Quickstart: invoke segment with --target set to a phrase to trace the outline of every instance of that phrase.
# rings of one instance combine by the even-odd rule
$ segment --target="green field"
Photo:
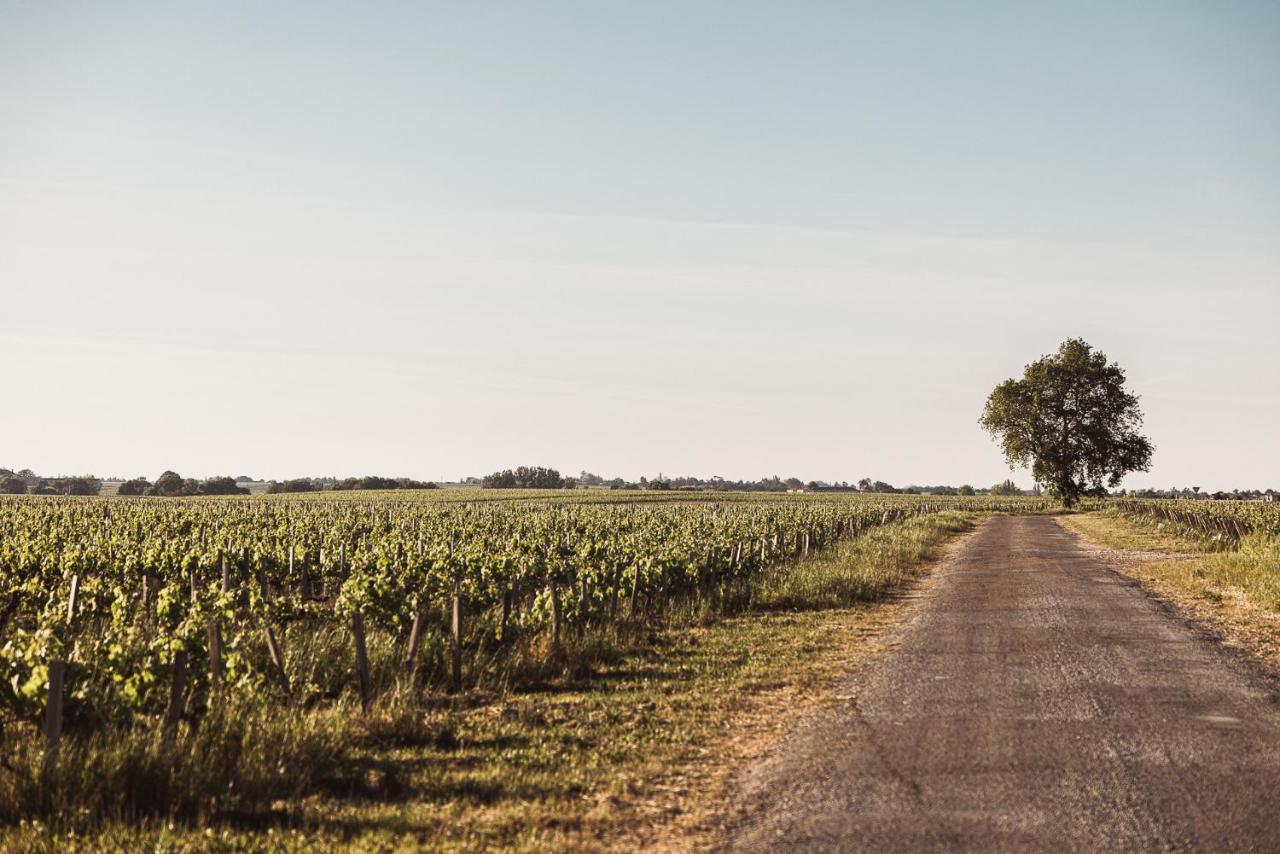
[[[826,650],[856,655],[846,638],[822,637],[822,626],[875,623],[871,603],[896,586],[946,537],[983,513],[1053,512],[1054,504],[1041,499],[886,495],[442,489],[185,499],[12,497],[0,499],[0,722],[6,763],[0,767],[0,815],[17,847],[64,844],[67,833],[89,833],[95,845],[190,844],[210,827],[229,847],[276,846],[295,831],[299,847],[370,837],[380,845],[430,842],[556,848],[608,834],[633,800],[612,788],[622,779],[651,796],[657,756],[699,767],[697,744],[711,744],[750,696],[827,672]],[[1140,525],[1169,526],[1247,560],[1274,510],[1258,505],[1171,508],[1112,501],[1107,512]],[[615,807],[584,808],[576,799],[615,798]],[[1241,537],[1224,543],[1223,517]]]
[[[1017,499],[582,491],[547,493],[464,490],[195,499],[14,497],[0,500],[0,603],[4,603],[1,717],[7,766],[0,770],[0,820],[39,819],[47,832],[118,830],[172,820],[187,828],[238,822],[237,816],[293,817],[302,801],[339,790],[380,799],[388,786],[434,787],[450,803],[469,803],[468,781],[443,782],[382,768],[405,745],[449,751],[454,715],[474,728],[476,705],[515,707],[574,685],[598,692],[655,655],[668,667],[670,649],[706,627],[737,625],[722,641],[731,645],[771,624],[741,615],[847,607],[891,587],[952,520],[980,512],[1045,510],[1047,502]],[[704,665],[734,680],[748,661]]]

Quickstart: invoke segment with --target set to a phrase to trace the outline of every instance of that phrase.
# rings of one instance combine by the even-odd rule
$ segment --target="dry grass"
[[[1134,520],[1108,511],[1058,517],[1062,524],[1092,542],[1100,557],[1156,595],[1174,605],[1180,613],[1210,630],[1229,645],[1240,649],[1269,668],[1280,673],[1280,543],[1257,536],[1244,538],[1238,551],[1209,553],[1209,544],[1181,537],[1146,521]]]

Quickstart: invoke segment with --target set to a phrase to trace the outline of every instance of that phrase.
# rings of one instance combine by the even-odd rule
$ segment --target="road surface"
[[[1280,851],[1280,712],[1274,684],[1078,547],[1073,536],[1048,517],[998,517],[985,524],[927,581],[887,653],[845,681],[837,705],[800,726],[765,763],[744,772],[726,826],[727,850],[897,851]]]

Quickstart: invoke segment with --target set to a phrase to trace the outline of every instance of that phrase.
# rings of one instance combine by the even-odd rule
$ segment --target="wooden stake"
[[[268,614],[264,614],[263,623],[264,633],[270,657],[277,675],[278,680],[287,698],[291,693],[290,683],[285,669],[283,652],[275,636]],[[261,594],[264,601],[264,607],[270,604],[270,595],[265,574],[260,568],[257,573]]]
[[[351,624],[355,650],[357,674],[361,699],[362,710],[367,712],[370,704],[370,679],[365,632],[362,615],[358,610],[352,614]]]
[[[425,625],[425,617],[421,607],[413,616],[405,661],[409,677],[412,678],[416,670],[418,656],[421,644],[422,635]]]
[[[508,630],[512,606],[513,593],[509,587],[504,590],[502,599],[500,629],[499,640],[506,641],[508,637]]]
[[[62,728],[65,671],[65,662],[56,659],[48,664],[48,691],[45,724],[45,734],[46,738],[45,759],[46,767],[51,766],[56,760],[61,738]]]
[[[451,687],[455,692],[461,688],[462,676],[462,649],[461,644],[462,622],[462,603],[460,594],[455,590],[451,603],[452,616],[451,623]]]
[[[176,652],[171,671],[170,693],[163,725],[163,737],[166,742],[170,742],[174,739],[184,706],[186,675],[187,677],[188,651],[183,650]]]
[[[551,605],[551,625],[553,654],[558,655],[561,647],[561,605],[558,586],[553,576],[549,576],[548,581]]]
[[[366,637],[362,614],[356,610],[351,616],[351,627],[356,664],[356,673],[361,699],[362,710],[367,712],[371,699],[371,690]],[[345,580],[347,576],[346,553],[346,543],[341,543],[339,554],[339,577]]]
[[[75,615],[78,592],[79,580],[79,574],[74,574],[71,579],[69,599],[68,602],[68,620],[73,619]]]
[[[211,619],[208,626],[208,639],[211,679],[215,687],[220,686],[224,676],[224,667],[222,657],[222,645],[221,632],[216,613]],[[221,576],[221,593],[225,595],[229,589],[229,573],[225,556],[220,551],[218,557]]]

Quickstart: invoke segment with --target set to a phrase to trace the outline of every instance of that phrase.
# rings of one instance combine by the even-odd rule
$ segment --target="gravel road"
[[[836,706],[799,726],[767,761],[742,773],[725,824],[727,850],[896,851],[1280,851],[1280,712],[1275,685],[1078,546],[1075,538],[1049,517],[997,517],[986,524],[931,576],[885,654],[846,680]]]

